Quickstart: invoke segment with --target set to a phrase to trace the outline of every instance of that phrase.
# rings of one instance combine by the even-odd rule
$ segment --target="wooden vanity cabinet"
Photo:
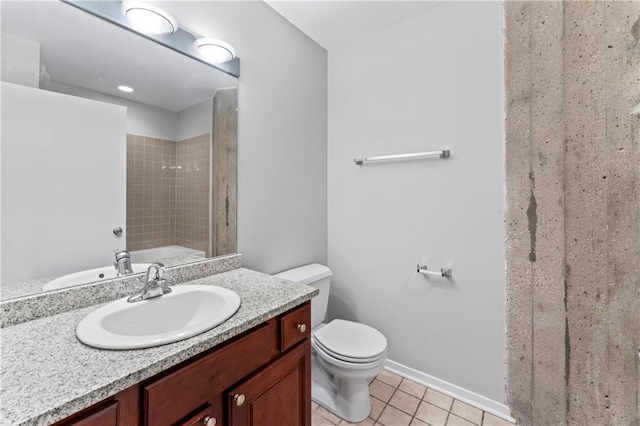
[[[209,405],[213,416],[217,419],[222,418],[224,413],[219,403],[221,394],[231,386],[270,361],[270,331],[271,323],[262,325],[228,345],[182,367],[163,377],[143,386],[144,425],[167,426],[177,424],[186,417],[190,418],[192,413],[203,406]],[[192,420],[188,419],[186,425]]]
[[[182,363],[110,398],[58,422],[54,426],[130,426],[138,425],[151,426],[177,425],[192,426],[245,426],[311,426],[311,406],[310,311],[310,301],[242,334],[234,339]]]

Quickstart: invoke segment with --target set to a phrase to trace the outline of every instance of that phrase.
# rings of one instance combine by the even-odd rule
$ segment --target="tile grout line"
[[[402,378],[402,379],[398,384],[394,391],[389,400],[388,406],[395,395],[398,391],[405,393],[410,396],[415,398],[418,399],[418,403],[415,409],[414,411],[413,409],[413,414],[407,412],[398,407],[396,407],[392,405],[392,407],[403,413],[407,414],[411,416],[410,423],[411,423],[416,419],[416,415],[421,403],[423,399],[426,394],[426,387],[424,392],[422,398],[419,398],[415,396],[401,390],[400,386],[405,379],[406,378]]]
[[[416,415],[420,406],[420,405],[423,400],[424,399],[416,397],[418,399],[418,403],[412,415],[412,422],[416,417]],[[414,397],[416,396],[410,394],[406,392],[405,393],[410,396]],[[405,379],[403,378],[399,385],[400,386]],[[399,387],[397,389],[401,391]],[[425,390],[425,395],[426,393],[426,388]],[[423,396],[424,398],[424,393]]]

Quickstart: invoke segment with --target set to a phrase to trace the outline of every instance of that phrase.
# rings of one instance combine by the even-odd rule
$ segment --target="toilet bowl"
[[[321,291],[312,301],[311,305],[312,315],[312,331],[311,335],[312,357],[312,400],[337,415],[351,422],[359,422],[367,418],[371,410],[368,384],[382,371],[387,356],[387,341],[383,334],[374,328],[357,322],[335,319],[328,323],[323,323],[327,308],[331,271],[323,265],[313,264],[286,271],[275,276],[316,287]]]

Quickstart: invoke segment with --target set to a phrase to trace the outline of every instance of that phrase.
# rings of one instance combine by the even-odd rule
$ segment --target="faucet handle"
[[[124,250],[114,250],[115,254],[116,261],[117,261],[124,258],[130,258],[130,254],[128,251]]]
[[[165,268],[164,264],[160,263],[152,263],[148,268],[146,281],[149,282],[154,281],[158,281],[162,280],[162,276],[165,270]]]

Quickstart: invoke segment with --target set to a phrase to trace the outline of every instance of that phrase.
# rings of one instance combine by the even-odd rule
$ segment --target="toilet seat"
[[[324,353],[328,357],[334,358],[348,363],[357,364],[361,364],[370,363],[375,361],[379,359],[383,354],[377,356],[365,358],[357,358],[345,356],[334,352],[327,348],[321,343],[315,339],[312,339],[312,344],[315,349]]]
[[[314,331],[312,338],[312,343],[316,350],[323,352],[326,356],[349,363],[364,364],[375,362],[386,355],[387,343],[386,338],[379,331],[372,327],[362,324],[350,321],[336,319]]]
[[[312,348],[318,358],[322,360],[326,363],[338,368],[345,372],[355,373],[362,370],[369,370],[373,368],[377,368],[379,365],[383,365],[386,359],[387,352],[386,351],[378,357],[371,361],[363,362],[354,362],[342,360],[327,352],[323,348],[317,344],[317,341],[312,340],[311,342]]]

